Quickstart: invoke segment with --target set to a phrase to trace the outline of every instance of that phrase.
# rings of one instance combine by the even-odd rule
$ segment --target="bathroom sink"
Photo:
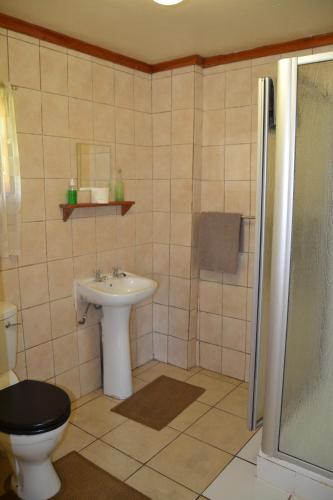
[[[130,273],[117,270],[111,275],[101,275],[100,271],[95,272],[99,279],[93,278],[76,280],[74,285],[75,303],[81,300],[101,306],[103,313],[101,322],[102,326],[103,370],[103,390],[106,395],[122,399],[129,397],[133,392],[131,365],[131,350],[129,334],[129,325],[131,306],[151,297],[159,285],[153,280]]]
[[[77,280],[76,284],[78,296],[85,300],[94,304],[105,306],[121,306],[132,305],[144,300],[153,295],[157,287],[157,283],[150,279],[126,272],[124,276],[119,277],[103,276],[103,281],[99,282],[92,278]]]

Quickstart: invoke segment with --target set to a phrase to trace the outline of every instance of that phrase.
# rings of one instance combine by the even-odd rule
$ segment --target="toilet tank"
[[[9,371],[14,369],[16,364],[17,346],[17,309],[15,305],[7,302],[0,302],[0,375],[4,374]],[[7,326],[12,325],[14,326]]]

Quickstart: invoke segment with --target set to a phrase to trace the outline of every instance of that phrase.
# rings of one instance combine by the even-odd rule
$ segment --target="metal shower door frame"
[[[333,478],[333,474],[328,471],[285,453],[279,450],[279,442],[285,357],[289,295],[290,268],[293,208],[295,162],[297,92],[297,77],[298,65],[309,64],[333,60],[333,52],[285,59],[278,62],[276,151],[275,166],[275,179],[272,266],[271,284],[272,290],[270,308],[270,333],[268,349],[265,396],[265,420],[263,430],[262,450],[266,455],[281,459],[329,478]]]

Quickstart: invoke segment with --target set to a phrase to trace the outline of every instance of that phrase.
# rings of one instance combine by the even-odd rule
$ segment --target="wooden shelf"
[[[123,201],[121,202],[113,201],[106,203],[81,203],[73,205],[67,204],[60,204],[59,206],[63,211],[63,221],[67,221],[68,219],[76,208],[88,208],[106,206],[121,206],[121,215],[124,216],[128,211],[135,203],[134,201]]]

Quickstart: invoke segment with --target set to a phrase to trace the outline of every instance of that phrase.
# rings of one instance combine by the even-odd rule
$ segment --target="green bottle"
[[[119,201],[124,201],[124,183],[122,179],[122,172],[120,168],[117,173],[117,175],[115,185],[115,201],[121,202]]]
[[[69,183],[69,187],[67,193],[67,201],[69,205],[76,205],[77,203],[77,191],[74,178],[71,178]]]

